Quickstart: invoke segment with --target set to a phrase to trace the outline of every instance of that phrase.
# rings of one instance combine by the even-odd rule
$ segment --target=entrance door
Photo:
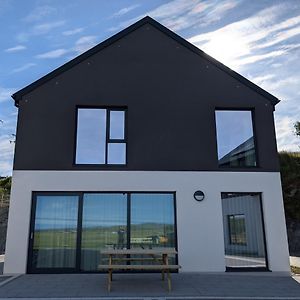
[[[34,198],[33,203],[35,210],[30,238],[30,244],[29,262],[28,267],[30,272],[43,272],[51,270],[69,272],[75,270],[76,266],[76,256],[78,229],[78,213],[79,195],[38,195]]]
[[[237,268],[245,270],[245,268],[251,269],[260,268],[267,269],[267,259],[264,233],[262,209],[261,203],[260,194],[248,193],[222,193],[222,202],[223,220],[224,232],[225,254],[226,269],[237,269]]]

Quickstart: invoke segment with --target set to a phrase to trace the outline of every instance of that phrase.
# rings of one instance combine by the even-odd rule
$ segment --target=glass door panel
[[[147,249],[167,247],[175,248],[175,228],[174,205],[174,194],[161,194],[149,193],[133,194],[131,196],[131,213],[130,236],[130,248],[140,248]]]
[[[118,249],[127,248],[127,194],[119,193],[120,194],[110,193],[86,193],[83,197],[82,233],[81,246],[81,270],[86,271],[97,271],[97,266],[100,264],[105,264],[107,257],[101,257],[100,250],[108,248],[114,248]]]
[[[223,226],[224,230],[225,256],[226,268],[267,268],[264,234],[262,215],[260,194],[222,193]]]
[[[78,210],[78,205],[79,197],[70,195],[66,196],[44,196],[40,195],[36,197],[35,208],[35,215],[31,260],[31,269],[71,269],[76,267],[77,226]]]

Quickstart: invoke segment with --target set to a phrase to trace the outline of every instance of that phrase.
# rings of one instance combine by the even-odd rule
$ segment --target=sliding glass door
[[[175,204],[174,193],[152,193],[131,193],[127,192],[113,193],[108,192],[98,193],[60,193],[38,193],[34,195],[31,227],[28,269],[29,273],[58,272],[97,272],[97,265],[106,263],[107,257],[101,257],[101,250],[109,248],[119,249],[130,248],[139,248],[176,247]]]
[[[174,200],[172,194],[131,194],[131,213],[130,236],[130,248],[140,248],[175,247],[175,231],[174,208]]]
[[[70,271],[74,270],[76,267],[76,252],[78,231],[77,227],[78,217],[78,211],[79,197],[76,195],[58,195],[56,196],[40,195],[35,198],[34,204],[35,210],[33,224],[32,223],[33,230],[30,237],[31,246],[30,261],[30,270],[39,271],[52,269]]]
[[[108,248],[122,248],[127,246],[127,195],[125,194],[88,193],[83,196],[82,234],[81,237],[81,270],[86,271],[97,271],[97,267],[101,262],[106,263],[101,256],[101,250]]]

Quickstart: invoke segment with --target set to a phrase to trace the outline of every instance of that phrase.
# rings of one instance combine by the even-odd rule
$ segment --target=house
[[[102,262],[101,249],[136,247],[174,247],[179,250],[176,259],[183,268],[179,271],[222,272],[229,270],[265,270],[289,273],[288,248],[273,116],[278,99],[214,59],[148,16],[12,95],[19,110],[4,273],[60,273],[98,272],[97,266]]]

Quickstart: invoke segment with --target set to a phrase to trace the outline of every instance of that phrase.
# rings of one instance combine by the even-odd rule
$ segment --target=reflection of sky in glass
[[[117,193],[98,193],[88,193],[84,194],[83,209],[83,215],[82,224],[83,228],[102,226],[127,226],[127,194]],[[35,227],[36,230],[55,229],[77,229],[78,205],[79,196],[37,196]],[[131,224],[151,223],[166,224],[174,224],[174,209],[173,194],[158,194],[154,193],[142,194],[131,194]]]
[[[106,133],[106,109],[78,109],[77,141],[76,152],[76,163],[83,164],[104,164],[105,162]]]
[[[56,229],[77,229],[78,203],[78,196],[38,196],[37,198],[36,209],[35,230]]]
[[[218,155],[219,159],[253,136],[252,118],[251,111],[230,111],[225,110],[223,111],[216,111],[216,123],[217,133]]]
[[[83,215],[83,228],[91,227],[104,226],[125,226],[127,223],[127,194],[100,194],[84,194]]]
[[[150,223],[169,224],[174,224],[174,205],[173,194],[150,194],[131,194],[131,223],[134,224]]]
[[[124,132],[125,116],[125,112],[123,111],[110,111],[110,139],[124,139]]]
[[[108,146],[108,164],[126,164],[126,144],[124,143],[109,143]]]

